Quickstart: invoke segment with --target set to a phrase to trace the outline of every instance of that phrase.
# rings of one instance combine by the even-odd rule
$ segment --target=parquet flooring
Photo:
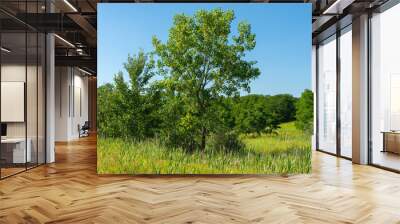
[[[17,173],[25,171],[25,167],[22,168],[18,167],[17,168],[13,167],[9,168],[11,167],[3,168],[5,167],[1,168],[1,173],[2,177],[6,177]]]
[[[353,165],[350,161],[336,158],[316,151],[313,155],[313,174],[287,177],[273,176],[112,176],[97,176],[96,171],[96,139],[92,137],[67,144],[56,144],[56,163],[40,167],[4,180],[0,181],[0,223],[375,223],[400,223],[400,175],[368,166]]]

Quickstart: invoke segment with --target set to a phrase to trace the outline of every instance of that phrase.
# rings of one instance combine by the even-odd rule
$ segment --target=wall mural
[[[269,4],[99,4],[98,101],[98,174],[288,174],[309,173],[311,169],[311,141],[313,114],[313,93],[309,90],[311,83],[311,5]]]

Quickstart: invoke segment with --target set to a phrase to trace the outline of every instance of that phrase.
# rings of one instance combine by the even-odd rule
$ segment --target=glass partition
[[[26,82],[27,69],[26,62],[27,58],[26,37],[26,32],[13,32],[7,33],[3,32],[1,35],[1,45],[2,49],[1,64],[1,124],[2,133],[1,140],[1,156],[2,166],[1,175],[4,177],[26,170],[26,163],[31,161],[31,152],[27,146],[26,135],[27,131],[26,120]]]
[[[45,49],[46,41],[45,34],[1,12],[0,13],[0,45],[1,49],[0,66],[0,87],[1,91],[0,104],[1,135],[0,154],[0,179],[12,175],[27,170],[45,162],[45,66],[46,54]],[[43,9],[44,1],[19,1],[18,4],[11,2],[6,5],[3,1],[0,6],[3,6],[16,9],[18,13],[43,13]]]
[[[334,35],[319,45],[317,55],[318,53],[318,88],[318,96],[317,100],[318,110],[318,140],[318,149],[324,151],[331,153],[336,153],[336,82],[336,78],[337,74],[336,69],[336,36]]]

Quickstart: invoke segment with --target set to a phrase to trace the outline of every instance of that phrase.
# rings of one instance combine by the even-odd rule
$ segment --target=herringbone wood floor
[[[0,181],[0,223],[173,223],[382,223],[400,223],[400,175],[371,167],[354,165],[350,162],[317,152],[313,154],[313,174],[288,177],[270,176],[194,176],[190,177],[152,176],[137,177],[121,176],[96,176],[96,143],[94,138],[87,138],[81,141],[57,145],[57,163],[40,167],[10,178]]]

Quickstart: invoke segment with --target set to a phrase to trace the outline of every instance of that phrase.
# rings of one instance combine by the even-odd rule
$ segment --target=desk
[[[390,152],[398,154],[400,154],[400,132],[398,131],[385,131],[387,132],[382,132],[383,136],[383,148],[382,152]]]
[[[26,149],[27,149],[25,152],[25,138],[4,138],[6,139],[1,139],[2,149],[2,159],[3,159],[8,163],[18,164],[22,163],[31,162],[31,147],[32,143],[30,138],[28,138],[26,142],[28,143]]]

